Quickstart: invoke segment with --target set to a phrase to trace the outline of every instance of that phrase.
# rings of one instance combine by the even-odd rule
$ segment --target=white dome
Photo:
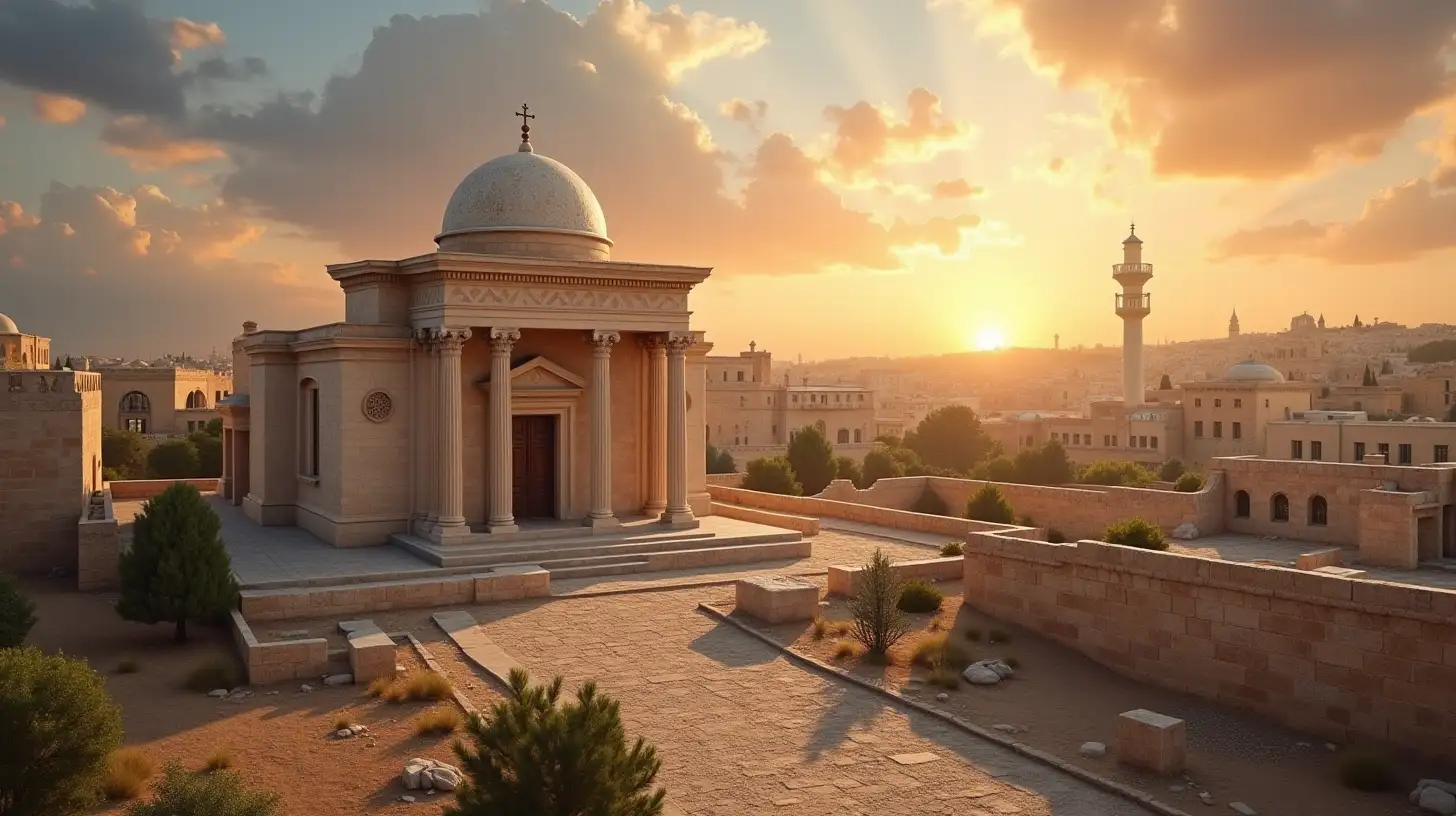
[[[1268,365],[1249,360],[1235,365],[1229,368],[1224,377],[1225,381],[1285,382],[1286,378],[1280,371]]]
[[[20,331],[17,325],[11,318],[4,314],[0,314],[0,334],[19,334]]]
[[[517,152],[493,159],[475,169],[458,185],[447,206],[437,241],[455,236],[478,236],[484,233],[543,233],[584,238],[603,249],[610,246],[604,214],[594,194],[585,182],[567,166],[551,158],[535,154],[528,143]]]

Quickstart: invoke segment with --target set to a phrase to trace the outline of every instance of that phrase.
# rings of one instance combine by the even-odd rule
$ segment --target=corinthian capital
[[[666,336],[665,343],[669,354],[675,355],[679,355],[683,354],[696,343],[696,337],[690,332],[671,332]]]
[[[602,357],[610,354],[612,347],[620,341],[620,334],[614,331],[604,330],[594,330],[587,332],[586,340],[593,348],[593,353]]]
[[[440,327],[434,329],[433,338],[442,353],[458,353],[463,349],[463,345],[472,335],[470,328],[460,328]]]
[[[647,333],[638,335],[637,341],[640,346],[645,349],[652,352],[658,352],[666,349],[665,340],[666,335],[659,333]]]
[[[515,343],[520,339],[521,335],[519,329],[508,327],[492,327],[489,331],[489,341],[493,352],[499,354],[510,354]]]

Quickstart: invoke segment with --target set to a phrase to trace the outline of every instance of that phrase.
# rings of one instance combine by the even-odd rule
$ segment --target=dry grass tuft
[[[849,640],[841,640],[836,644],[834,652],[834,658],[838,660],[848,659],[858,656],[861,652],[861,647],[857,642]]]
[[[421,736],[450,734],[462,725],[462,718],[457,710],[452,707],[439,707],[422,714],[416,721],[416,733]]]
[[[121,748],[112,752],[107,758],[105,774],[102,785],[104,794],[109,800],[116,801],[134,799],[141,795],[147,781],[153,773],[154,767],[152,760],[139,748]]]
[[[812,638],[816,641],[822,640],[825,636],[829,629],[829,623],[821,616],[814,618],[812,626]]]
[[[947,632],[923,637],[916,644],[912,654],[912,663],[933,669],[942,668],[955,672],[961,671],[972,662],[969,651],[948,637]]]
[[[224,749],[219,749],[211,754],[205,762],[204,769],[207,772],[213,772],[228,769],[232,767],[234,763],[231,753]]]
[[[439,701],[451,698],[452,687],[448,679],[433,671],[426,671],[397,679],[386,687],[379,696],[390,702],[399,703],[410,701]]]
[[[372,681],[367,688],[367,692],[369,696],[378,698],[385,696],[395,681],[389,678],[383,677],[379,677]]]
[[[336,731],[351,727],[353,725],[353,721],[346,717],[340,717],[334,721],[333,730]]]
[[[939,665],[932,670],[927,680],[930,685],[952,690],[956,689],[960,686],[961,677],[960,672],[945,665]]]

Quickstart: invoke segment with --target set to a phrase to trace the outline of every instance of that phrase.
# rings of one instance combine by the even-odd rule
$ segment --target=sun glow
[[[984,326],[977,330],[973,339],[973,348],[978,351],[992,351],[1004,348],[1007,344],[1006,334],[999,327],[991,326]]]

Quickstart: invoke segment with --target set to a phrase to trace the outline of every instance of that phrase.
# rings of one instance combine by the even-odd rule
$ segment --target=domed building
[[[606,216],[588,184],[566,165],[535,152],[525,126],[518,150],[486,162],[464,176],[445,206],[435,253],[393,261],[366,260],[327,267],[345,294],[342,322],[285,332],[248,323],[234,342],[234,395],[224,401],[224,494],[258,525],[297,525],[336,547],[394,543],[444,565],[450,546],[542,537],[543,530],[564,529],[576,537],[661,522],[670,529],[693,528],[709,511],[704,458],[704,359],[711,346],[690,326],[689,293],[709,276],[710,269],[614,261]]]
[[[0,368],[11,370],[30,370],[49,369],[52,365],[50,354],[50,338],[23,333],[12,318],[0,312]]]
[[[1183,443],[1185,461],[1201,464],[1219,456],[1265,455],[1266,430],[1269,422],[1288,420],[1296,413],[1311,410],[1315,390],[1309,383],[1289,380],[1284,373],[1270,365],[1250,359],[1230,366],[1221,379],[1182,383]]]

